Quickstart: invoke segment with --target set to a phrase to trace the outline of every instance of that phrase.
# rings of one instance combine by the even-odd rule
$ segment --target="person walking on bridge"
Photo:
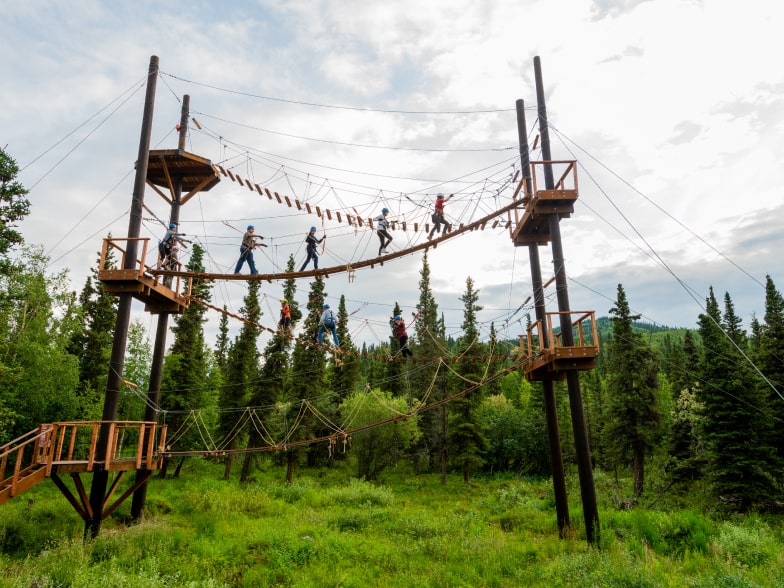
[[[339,347],[339,341],[336,329],[337,325],[337,321],[333,312],[330,308],[330,305],[325,303],[323,306],[323,312],[319,322],[319,327],[317,337],[318,344],[323,344],[323,337],[326,330],[329,329],[333,336],[335,347]]]
[[[304,271],[311,259],[314,261],[314,269],[318,270],[318,262],[317,245],[326,239],[326,234],[321,239],[317,239],[315,235],[317,230],[316,226],[312,226],[305,240],[306,242],[306,247],[307,257],[300,269],[300,272]]]
[[[435,232],[441,233],[441,225],[444,224],[444,235],[449,231],[449,226],[444,217],[444,206],[445,202],[452,198],[453,194],[446,198],[445,198],[443,193],[438,193],[435,203],[435,210],[432,216],[433,226],[428,236],[428,240],[432,238]]]
[[[389,212],[388,208],[384,207],[382,210],[382,214],[373,219],[377,224],[377,234],[380,240],[379,255],[380,256],[387,253],[386,247],[390,244],[393,239],[388,231],[389,223],[386,218]]]
[[[245,262],[247,261],[251,275],[256,275],[257,271],[253,256],[253,250],[258,246],[267,246],[258,242],[254,239],[263,239],[262,236],[255,235],[255,227],[249,224],[246,231],[243,236],[240,251],[240,256],[235,267],[234,274],[239,274]]]

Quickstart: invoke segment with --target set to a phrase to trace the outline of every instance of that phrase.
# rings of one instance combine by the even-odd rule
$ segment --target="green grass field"
[[[221,480],[223,465],[195,458],[185,464],[180,479],[151,480],[144,521],[127,527],[129,500],[105,523],[97,540],[83,542],[83,522],[49,480],[0,507],[0,585],[17,587],[72,586],[156,586],[447,587],[565,586],[584,587],[725,587],[784,586],[783,518],[753,515],[723,520],[701,510],[668,502],[668,511],[648,510],[617,511],[602,476],[597,472],[597,493],[600,503],[601,538],[598,547],[586,545],[576,475],[569,478],[571,528],[567,538],[559,540],[550,480],[519,477],[476,478],[470,486],[463,483],[461,474],[453,474],[443,486],[438,475],[415,475],[404,466],[387,472],[377,484],[355,480],[347,465],[321,470],[301,470],[291,486],[284,485],[284,468],[265,463],[253,482],[246,485]]]

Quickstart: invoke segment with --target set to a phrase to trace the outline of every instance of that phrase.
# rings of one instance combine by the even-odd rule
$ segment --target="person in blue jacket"
[[[325,303],[323,306],[323,312],[319,322],[319,328],[317,338],[319,344],[323,344],[323,335],[328,328],[332,334],[335,346],[339,348],[339,342],[337,332],[336,333],[337,321],[333,312],[330,308],[330,305]]]

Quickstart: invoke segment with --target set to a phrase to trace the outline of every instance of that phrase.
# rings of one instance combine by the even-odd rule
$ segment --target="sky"
[[[577,160],[579,195],[573,215],[560,221],[571,309],[607,316],[622,283],[633,312],[660,326],[695,328],[711,286],[719,299],[728,291],[747,329],[752,316],[763,317],[766,274],[781,288],[784,166],[784,73],[776,58],[784,53],[784,15],[770,1],[596,0],[378,2],[371,0],[128,2],[1,1],[0,144],[21,168],[19,179],[30,191],[31,213],[20,226],[26,242],[43,247],[52,273],[67,270],[73,291],[80,291],[107,234],[126,236],[150,56],[159,57],[151,148],[176,149],[182,97],[189,94],[191,117],[186,149],[271,190],[333,210],[356,211],[367,219],[387,206],[398,221],[425,222],[437,193],[454,194],[445,211],[453,222],[469,222],[510,202],[520,164],[515,102],[523,99],[532,160],[541,160],[533,59],[541,57],[553,160]],[[378,242],[371,229],[353,228],[271,202],[225,177],[215,188],[192,199],[180,210],[181,230],[207,249],[207,271],[228,274],[237,258],[241,232],[251,223],[269,246],[255,254],[260,273],[282,270],[290,254],[299,266],[305,259],[304,238],[311,224],[327,237],[321,268],[374,257]],[[447,241],[428,253],[433,291],[450,335],[460,336],[466,278],[471,277],[479,294],[481,333],[486,337],[492,322],[502,338],[516,339],[525,329],[532,291],[527,247],[513,247],[507,230],[486,228]],[[349,275],[335,274],[326,282],[327,300],[335,308],[341,294],[346,297],[355,344],[384,342],[395,302],[409,318],[419,298],[421,252]],[[169,217],[168,203],[147,188],[142,236],[157,242]],[[238,313],[247,284],[243,281],[215,283],[212,303]],[[283,283],[262,284],[262,325],[275,327]],[[423,233],[395,231],[391,252],[422,241]],[[553,275],[552,251],[539,247],[544,280]],[[133,316],[152,331],[157,321],[135,302]],[[554,286],[546,289],[547,311],[557,311]],[[305,304],[309,283],[298,279],[297,301]],[[211,312],[207,328],[213,334],[220,316]]]

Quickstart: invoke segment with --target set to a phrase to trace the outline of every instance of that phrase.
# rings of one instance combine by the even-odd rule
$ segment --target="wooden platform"
[[[120,473],[137,470],[157,470],[161,463],[161,451],[165,448],[166,425],[160,426],[153,422],[91,421],[79,422],[47,423],[0,448],[0,505],[46,479],[61,474],[75,475],[100,469]],[[109,444],[106,453],[106,459],[100,460],[96,458],[99,433],[103,426],[108,427]]]
[[[529,327],[525,336],[521,336],[521,353],[528,359],[523,368],[528,381],[565,380],[567,372],[572,370],[585,371],[594,369],[599,352],[599,343],[595,320],[595,313],[591,311],[572,311],[570,312],[551,312],[546,314],[546,324],[537,321]],[[560,315],[569,315],[572,331],[573,345],[564,345],[560,325]],[[559,321],[558,325],[552,324],[556,317]],[[571,320],[571,316],[577,316],[577,320]],[[546,339],[547,345],[542,344]]]
[[[178,275],[172,276],[155,275],[153,267],[145,262],[151,251],[149,239],[108,238],[104,240],[97,274],[107,293],[115,295],[129,293],[135,298],[145,303],[145,311],[155,314],[166,313],[183,313],[189,305],[192,282],[192,277],[184,278]],[[137,257],[134,261],[133,268],[127,268],[128,262],[127,258],[128,244],[133,241],[137,246]],[[115,250],[121,252],[121,258],[117,267],[108,263],[110,252]],[[157,251],[155,251],[153,265],[157,265]]]
[[[191,153],[177,149],[171,150],[151,150],[149,156],[146,183],[167,201],[172,202],[174,198],[175,190],[174,186],[175,178],[181,181],[181,188],[184,193],[180,199],[180,205],[185,204],[191,197],[200,192],[209,190],[221,181],[220,173],[209,160]],[[169,192],[168,196],[159,188],[166,188]]]
[[[555,214],[557,220],[569,217],[574,211],[574,203],[578,197],[576,167],[576,161],[551,161],[549,162],[532,162],[532,193],[524,195],[522,202],[524,206],[510,212],[510,235],[515,246],[530,245],[545,245],[551,241],[550,222]],[[553,189],[542,189],[546,167],[550,166],[550,173],[560,172],[560,177],[555,181]]]

